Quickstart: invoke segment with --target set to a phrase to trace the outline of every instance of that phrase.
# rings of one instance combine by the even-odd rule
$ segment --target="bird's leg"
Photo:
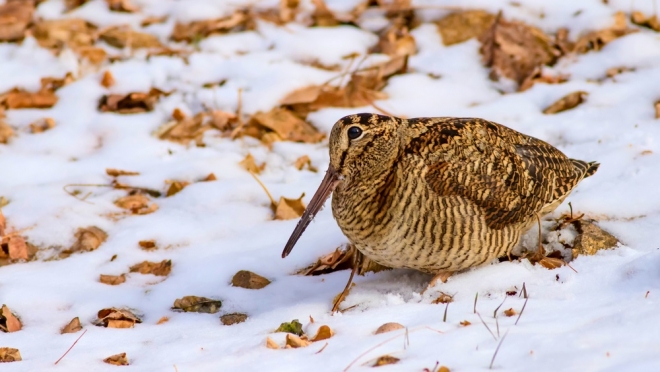
[[[331,313],[337,312],[341,303],[349,293],[354,276],[358,269],[361,264],[362,259],[362,255],[353,245],[352,250],[353,250],[352,265],[352,270],[347,283],[344,289],[341,294],[336,297]]]
[[[455,273],[452,271],[440,271],[433,277],[427,287],[423,290],[421,294],[423,295],[426,291],[433,287],[437,284],[438,281],[443,281],[441,282],[446,283],[449,277]]]
[[[542,256],[543,258],[545,255],[545,250],[542,244],[542,230],[540,217],[537,212],[536,216],[538,227],[538,254]]]

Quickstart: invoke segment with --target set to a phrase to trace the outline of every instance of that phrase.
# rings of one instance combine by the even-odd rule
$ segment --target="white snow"
[[[493,367],[505,371],[660,371],[660,252],[657,229],[660,224],[660,122],[654,118],[653,103],[660,98],[660,34],[644,29],[608,44],[602,51],[567,57],[547,71],[571,76],[567,83],[555,85],[538,84],[525,92],[501,94],[480,62],[477,40],[444,47],[433,23],[412,30],[420,52],[409,59],[410,73],[392,78],[378,106],[398,116],[467,116],[487,118],[552,143],[571,157],[602,163],[596,175],[583,181],[553,216],[569,211],[567,201],[621,240],[623,246],[573,261],[570,267],[548,270],[525,261],[492,264],[459,274],[421,295],[430,277],[410,270],[395,270],[362,276],[342,306],[357,306],[342,314],[330,315],[331,301],[345,286],[348,270],[315,277],[291,275],[347,241],[332,218],[329,202],[310,225],[290,256],[281,260],[280,253],[297,221],[273,221],[267,196],[253,178],[237,164],[249,153],[267,166],[260,177],[274,196],[311,198],[328,164],[327,141],[320,144],[275,143],[271,151],[250,137],[233,141],[208,131],[204,147],[186,146],[157,139],[151,133],[169,119],[174,107],[193,115],[205,107],[235,112],[241,88],[245,115],[269,110],[292,90],[326,82],[341,73],[309,66],[310,62],[347,67],[346,54],[363,54],[377,42],[377,35],[348,26],[308,29],[295,23],[280,27],[261,23],[256,31],[205,38],[186,61],[175,57],[131,58],[90,73],[73,62],[70,50],[56,57],[28,37],[22,44],[0,44],[0,93],[13,88],[38,89],[40,78],[71,72],[79,79],[58,91],[59,103],[49,110],[8,110],[6,120],[18,132],[8,145],[0,145],[0,194],[11,202],[2,209],[12,229],[21,230],[30,242],[44,248],[36,261],[0,267],[0,300],[20,316],[25,329],[0,336],[0,346],[19,348],[24,361],[2,365],[3,371],[116,371],[101,359],[126,351],[133,371],[325,371],[366,370],[366,363],[388,353],[401,359],[400,363],[380,368],[386,371],[422,371],[438,362],[454,372],[487,370],[501,337],[506,333]],[[572,36],[612,24],[616,10],[654,12],[653,1],[466,1],[426,1],[414,1],[426,18],[460,7],[484,9],[533,24],[547,31],[569,26]],[[166,15],[179,22],[226,16],[241,6],[278,7],[278,1],[145,0],[133,2],[144,9],[139,15],[110,13],[102,0],[95,0],[63,16],[63,0],[41,2],[38,13],[46,18],[82,17],[103,27],[127,22],[137,27],[144,17]],[[193,183],[173,197],[154,199],[160,208],[153,214],[112,219],[107,214],[121,212],[112,202],[127,193],[107,187],[78,187],[87,198],[83,202],[63,192],[66,184],[109,184],[106,167],[138,171],[141,176],[119,178],[122,183],[166,191],[165,180],[197,181],[214,172],[218,181]],[[98,112],[97,103],[102,94],[146,91],[153,87],[176,93],[161,99],[152,113],[128,115]],[[266,336],[283,343],[285,335],[272,333],[280,323],[298,318],[311,336],[321,324],[329,325],[336,333],[321,353],[325,340],[302,349],[272,350],[265,347]],[[245,323],[223,327],[217,315],[171,312],[173,301],[189,294],[223,300],[221,313],[244,312],[250,316]],[[98,250],[59,260],[47,259],[73,243],[76,228],[95,225],[108,232],[108,239]],[[97,282],[100,274],[122,274],[137,262],[172,259],[173,271],[167,278],[131,273],[125,283],[114,287]],[[127,306],[143,317],[133,330],[93,327],[98,309]],[[589,92],[586,103],[557,115],[543,115],[542,109],[576,89]],[[340,116],[374,108],[328,108],[309,115],[309,121],[326,133]],[[251,270],[273,281],[262,290],[232,288],[230,280],[238,270]],[[53,365],[81,333],[60,335],[59,328],[78,315],[87,332],[60,364]],[[36,135],[28,132],[29,123],[50,116],[58,123],[54,129]],[[521,310],[525,300],[506,291],[520,291],[524,282],[530,297],[520,320],[502,315],[504,309]],[[399,322],[407,327],[409,343],[404,345],[404,330],[378,335],[372,333],[385,322]],[[382,13],[368,11],[358,22],[376,30],[383,27]],[[319,173],[295,170],[293,162],[308,154]],[[441,291],[455,295],[443,323],[444,305],[431,303]],[[359,1],[327,1],[332,9],[348,13]],[[108,89],[98,84],[105,69],[112,72],[118,84]],[[159,249],[149,252],[139,249],[138,240],[156,239]],[[613,78],[605,78],[607,68],[633,68]],[[477,311],[499,339],[495,340],[472,309],[478,292]],[[204,89],[203,84],[223,82],[222,86]],[[550,238],[559,241],[570,237],[568,232]],[[496,321],[492,313],[503,302]],[[171,320],[157,326],[163,315]]]

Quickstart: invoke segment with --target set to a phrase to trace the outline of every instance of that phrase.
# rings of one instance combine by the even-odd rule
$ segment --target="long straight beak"
[[[305,210],[301,218],[291,235],[282,253],[282,258],[285,258],[292,250],[300,237],[336,187],[340,180],[340,174],[330,165],[319,187],[313,196],[309,204]]]

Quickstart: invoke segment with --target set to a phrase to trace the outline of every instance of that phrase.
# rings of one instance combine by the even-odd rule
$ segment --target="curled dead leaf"
[[[310,103],[316,101],[322,91],[323,87],[314,85],[295,90],[284,97],[280,102],[281,105],[290,105],[306,103]]]
[[[30,1],[10,1],[0,6],[0,41],[17,41],[23,39],[26,30],[32,19],[35,5]]]
[[[553,65],[562,52],[550,37],[537,28],[518,21],[506,21],[498,14],[489,29],[480,36],[481,46],[480,50],[485,65],[491,68],[491,78],[495,79],[502,77],[513,80],[519,86],[542,65]]]
[[[542,257],[538,262],[540,265],[550,270],[552,270],[560,267],[566,264],[562,259],[553,257]]]
[[[660,118],[660,100],[654,103],[655,114],[655,118],[658,119]],[[2,138],[1,129],[0,127],[0,142],[2,142]]]
[[[637,11],[633,11],[631,15],[631,22],[637,25],[650,28],[652,30],[660,32],[660,22],[657,14],[650,16],[645,16],[644,13]]]
[[[156,130],[154,134],[161,139],[186,144],[194,140],[197,145],[202,145],[205,131],[216,129],[224,132],[232,128],[237,123],[237,116],[231,113],[218,110],[208,112],[201,112],[192,117],[187,117],[184,113],[177,109],[173,113],[173,119]]]
[[[296,115],[291,111],[284,108],[277,107],[268,112],[260,112],[254,115],[250,121],[249,126],[256,126],[257,131],[259,126],[264,127],[278,135],[281,140],[285,140],[297,142],[316,143],[320,141],[324,138],[323,134],[319,133],[317,129]],[[248,130],[247,134],[252,135]],[[259,139],[262,136],[256,135]]]
[[[0,311],[0,329],[1,331],[9,333],[18,331],[22,329],[22,324],[20,321],[4,303]]]
[[[482,10],[468,10],[450,14],[438,21],[436,23],[444,45],[447,46],[463,42],[475,37],[479,37],[491,27],[495,19],[495,15]]]
[[[398,323],[394,322],[389,322],[380,326],[375,332],[375,334],[380,334],[389,332],[405,328],[404,326]]]
[[[18,349],[6,347],[0,347],[0,362],[13,362],[20,361],[23,359],[22,358]]]
[[[267,337],[266,342],[266,347],[270,349],[278,349],[280,348],[278,344],[273,340],[269,337]]]
[[[220,319],[223,325],[232,325],[244,322],[247,320],[248,316],[247,314],[241,313],[231,313],[229,314],[225,314],[220,317]]]
[[[281,196],[278,202],[273,208],[275,213],[274,220],[282,220],[295,219],[300,217],[304,212],[305,208],[304,204],[302,200],[305,194],[304,193],[297,199],[289,199]]]
[[[89,252],[97,249],[108,237],[107,233],[101,229],[95,226],[92,226],[84,228],[79,228],[75,233],[76,242],[68,249],[61,252],[59,257],[65,258],[73,253],[80,252]]]
[[[107,175],[112,177],[127,176],[136,176],[141,174],[139,172],[129,171],[111,168],[106,168],[106,171],[105,169]]]
[[[395,364],[399,362],[400,360],[401,359],[388,355],[384,355],[379,357],[378,357],[372,366],[373,367],[377,367],[385,365]]]
[[[509,308],[503,312],[505,316],[510,317],[511,317],[517,314],[517,313],[513,308]]]
[[[108,7],[111,11],[123,12],[132,13],[139,11],[139,8],[132,4],[131,0],[106,0]]]
[[[268,279],[250,271],[242,270],[237,272],[232,279],[232,286],[239,287],[249,289],[259,289],[263,288],[271,283]]]
[[[250,18],[247,10],[242,9],[238,9],[233,14],[228,17],[218,19],[195,21],[187,24],[181,23],[177,23],[174,28],[171,37],[173,41],[182,42],[180,41],[195,42],[212,34],[232,32],[246,30],[249,26]]]
[[[582,91],[577,91],[569,94],[561,98],[543,110],[543,114],[553,114],[568,110],[576,107],[584,102],[586,97],[589,93]]]
[[[117,275],[109,275],[101,274],[100,277],[99,281],[104,284],[113,285],[118,285],[123,283],[127,280],[125,274]]]
[[[79,317],[75,317],[66,325],[61,329],[61,334],[74,333],[78,332],[79,331],[83,328],[80,322],[80,321]]]
[[[79,47],[75,48],[75,52],[78,54],[81,59],[85,60],[90,63],[97,66],[102,64],[107,58],[107,52],[103,48],[97,47],[88,46],[86,47]]]
[[[592,50],[597,51],[602,49],[608,43],[620,37],[636,31],[628,28],[627,24],[626,15],[620,11],[615,14],[614,23],[611,27],[604,29],[590,32],[580,37],[575,43],[574,50],[578,53],[586,53]]]
[[[141,274],[150,274],[158,276],[166,276],[170,274],[172,266],[172,260],[164,260],[160,262],[156,262],[144,261],[138,264],[134,265],[129,268],[130,272],[137,272]]]
[[[163,46],[157,37],[151,34],[135,31],[127,26],[116,26],[118,27],[113,27],[106,30],[99,35],[99,38],[111,46],[122,49],[127,48],[139,49],[142,48],[159,48]]]
[[[0,105],[0,144],[6,144],[9,142],[10,138],[14,136],[14,131],[11,126],[10,126],[3,120],[3,116],[1,114],[3,109]]]
[[[466,320],[462,321],[459,324],[462,326],[467,326],[471,325],[471,322],[470,322]]]
[[[129,364],[126,353],[119,353],[121,354],[116,354],[103,359],[103,362],[113,365],[122,366],[129,365]]]
[[[297,348],[309,346],[311,343],[310,341],[287,332],[285,346],[287,348]]]
[[[331,10],[329,9],[324,0],[311,0],[315,8],[312,14],[313,25],[323,27],[330,27],[338,25],[340,22]]]
[[[145,93],[139,92],[135,92],[124,95],[120,94],[112,94],[102,96],[98,105],[98,109],[102,112],[116,112],[122,114],[128,114],[148,112],[152,111],[156,103],[161,96],[166,94],[158,89],[152,88],[149,92]]]
[[[142,323],[141,319],[131,311],[127,309],[113,308],[106,308],[99,311],[97,315],[98,319],[93,323],[97,326],[101,326],[111,328],[132,328],[137,323]]]
[[[8,255],[9,259],[14,260],[28,260],[29,258],[28,246],[24,238],[20,236],[16,235],[8,236],[8,241],[7,245]]]
[[[186,312],[208,313],[211,314],[217,313],[220,309],[222,305],[222,302],[218,300],[213,300],[208,298],[195,296],[186,296],[175,300],[173,305],[172,310],[180,310]]]
[[[159,325],[165,323],[169,321],[169,317],[165,316],[162,317],[158,320],[156,324]]]
[[[312,337],[311,341],[314,342],[331,338],[334,334],[334,333],[330,327],[326,325],[322,325],[317,331],[315,335],[315,336]]]
[[[90,48],[96,40],[96,27],[82,19],[76,18],[67,18],[65,19],[41,20],[36,23],[32,30],[34,36],[42,47],[46,48],[59,50],[67,46],[76,50],[80,53],[80,48]]]
[[[141,215],[152,213],[158,209],[158,205],[154,203],[150,203],[150,199],[146,195],[137,193],[137,194],[131,195],[117,199],[114,204],[121,208],[125,209],[130,210],[132,214],[136,214]]]
[[[217,179],[217,178],[214,173],[210,173],[209,175],[204,178],[205,179],[200,180],[200,182],[205,182],[216,181]]]

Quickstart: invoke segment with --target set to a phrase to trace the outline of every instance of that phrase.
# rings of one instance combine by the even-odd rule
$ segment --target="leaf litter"
[[[175,300],[171,310],[180,310],[186,312],[192,312],[213,314],[219,312],[222,305],[222,301],[210,299],[205,297],[193,296],[185,296],[181,298],[176,300]]]
[[[106,308],[99,311],[97,315],[98,318],[93,325],[110,328],[133,328],[136,323],[142,323],[142,320],[133,312],[131,310],[119,308]]]

